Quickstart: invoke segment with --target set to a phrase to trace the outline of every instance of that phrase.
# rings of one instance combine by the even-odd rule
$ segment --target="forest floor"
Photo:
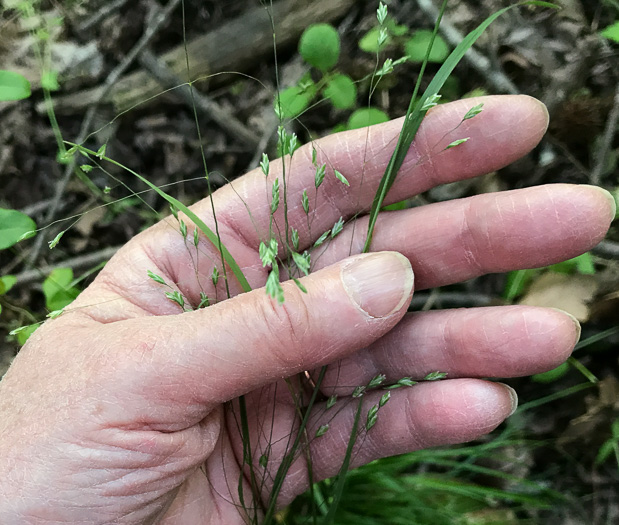
[[[327,22],[335,25],[343,41],[336,70],[358,81],[355,107],[339,110],[327,101],[315,104],[289,125],[303,143],[345,128],[353,111],[368,106],[368,81],[376,66],[376,55],[360,49],[361,40],[376,24],[377,2],[348,0],[273,1],[278,67],[273,62],[273,34],[267,11],[256,1],[184,0],[185,26],[179,1],[29,1],[37,10],[31,19],[12,8],[17,2],[2,0],[0,19],[0,64],[29,78],[33,96],[17,103],[0,103],[0,208],[19,209],[33,218],[41,230],[37,237],[0,252],[0,276],[16,275],[16,284],[0,298],[0,376],[21,347],[18,338],[8,331],[43,320],[51,307],[43,284],[54,268],[71,268],[63,277],[70,294],[84,288],[118,248],[169,211],[166,203],[152,192],[136,195],[142,189],[128,173],[111,166],[78,176],[58,159],[58,146],[41,83],[41,68],[57,71],[58,86],[50,94],[62,138],[83,143],[96,150],[106,143],[106,155],[142,174],[185,203],[195,202],[207,193],[193,108],[182,90],[163,91],[186,80],[185,46],[187,42],[197,92],[201,137],[212,183],[217,187],[257,166],[264,151],[274,158],[278,121],[273,110],[277,75],[282,89],[297,84],[311,69],[300,58],[296,45],[303,30],[312,23]],[[428,473],[487,491],[461,493],[445,484],[427,493],[418,477],[419,501],[438,514],[420,514],[415,523],[441,523],[448,507],[469,509],[460,513],[462,523],[619,524],[619,352],[619,230],[615,225],[604,242],[584,258],[558,267],[481,277],[461,284],[417,294],[411,308],[420,309],[500,305],[514,302],[567,309],[583,322],[582,343],[574,356],[589,373],[571,367],[556,373],[556,377],[511,379],[526,407],[471,454],[457,457],[464,466],[441,464],[436,455],[415,456],[406,473]],[[619,190],[617,116],[619,112],[619,64],[616,44],[599,33],[617,20],[619,5],[616,1],[564,0],[562,11],[524,8],[513,10],[495,22],[478,43],[475,54],[462,61],[443,90],[443,102],[478,94],[522,93],[539,98],[548,106],[552,121],[547,135],[534,151],[511,166],[480,178],[436,188],[405,204],[413,206],[490,192],[563,182],[600,185],[613,192]],[[387,4],[396,29],[383,55],[397,59],[404,55],[404,44],[417,30],[433,28],[431,0],[392,0]],[[420,65],[409,61],[397,66],[372,97],[370,104],[392,118],[405,114]],[[452,0],[441,33],[449,47],[507,1]],[[51,251],[47,243],[64,230],[62,241]],[[430,64],[425,85],[441,64]],[[43,80],[52,88],[56,78],[48,76]]]

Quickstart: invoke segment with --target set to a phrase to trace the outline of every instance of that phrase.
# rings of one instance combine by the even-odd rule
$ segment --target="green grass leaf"
[[[339,58],[340,50],[340,38],[336,29],[329,24],[312,24],[305,30],[301,37],[299,44],[299,52],[305,61],[323,72],[325,72],[335,66]]]
[[[427,103],[435,98],[455,68],[467,52],[491,24],[499,17],[511,9],[524,5],[540,5],[546,7],[557,7],[546,2],[527,1],[504,8],[494,13],[468,34],[452,52],[435,75],[422,96],[417,100],[418,83],[413,94],[396,147],[378,187],[369,216],[368,232],[363,252],[368,252],[370,248],[374,229],[378,215],[388,192],[392,186],[403,163],[407,153],[427,112],[423,109]],[[438,32],[441,16],[435,25],[434,36]],[[443,13],[447,3],[444,2],[440,12]],[[419,76],[422,77],[426,61]]]
[[[506,301],[511,302],[517,297],[523,293],[525,289],[531,281],[540,271],[539,269],[527,269],[523,270],[517,270],[508,273],[505,288],[503,293],[503,297]]]
[[[549,269],[555,273],[572,274],[577,273],[583,275],[591,275],[595,274],[595,267],[592,255],[588,252],[574,258],[550,266]]]
[[[14,245],[21,240],[28,233],[36,230],[36,224],[29,216],[15,210],[0,208],[0,249],[6,249]]]
[[[531,381],[538,383],[550,383],[555,381],[559,379],[569,372],[570,368],[570,364],[566,362],[551,370],[531,376]]]
[[[15,101],[27,98],[31,95],[31,89],[30,82],[23,76],[17,73],[5,70],[0,70],[0,101]]]
[[[204,234],[207,238],[220,252],[225,261],[235,276],[244,292],[248,292],[252,289],[239,266],[233,257],[215,233],[197,215],[181,202],[175,198],[169,195],[147,179],[136,172],[114,160],[104,156],[103,159],[129,172],[153,190],[170,204],[173,210],[178,210],[183,212]],[[96,156],[96,152],[79,145],[68,143],[72,146],[75,146],[83,153]]]

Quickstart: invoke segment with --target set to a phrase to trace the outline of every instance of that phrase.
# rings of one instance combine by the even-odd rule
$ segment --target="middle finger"
[[[447,285],[489,273],[544,266],[574,257],[589,250],[603,239],[615,214],[614,202],[608,193],[596,187],[557,184],[483,195],[395,212],[382,213],[378,218],[371,250],[376,251],[398,251],[409,259],[415,273],[415,290]],[[322,246],[312,251],[312,269],[316,270],[332,264],[346,256],[361,252],[367,232],[367,217],[349,225],[327,246]]]

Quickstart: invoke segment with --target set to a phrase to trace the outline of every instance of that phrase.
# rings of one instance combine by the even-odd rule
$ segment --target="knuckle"
[[[286,368],[295,367],[302,364],[303,354],[308,350],[307,345],[308,335],[311,331],[311,315],[309,307],[296,286],[285,286],[285,300],[282,305],[268,298],[261,302],[260,308],[268,338],[267,350],[271,353],[272,358],[279,362],[281,366]]]

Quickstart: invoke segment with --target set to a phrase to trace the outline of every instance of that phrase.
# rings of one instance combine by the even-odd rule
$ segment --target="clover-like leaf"
[[[327,85],[324,92],[325,96],[330,100],[333,106],[337,109],[349,109],[355,106],[357,95],[357,89],[356,85],[350,77],[342,74],[338,74],[331,79]]]
[[[31,93],[30,83],[26,78],[19,74],[11,71],[0,70],[0,101],[15,101],[24,99],[29,97]]]
[[[12,246],[21,240],[28,233],[36,230],[36,224],[30,217],[16,210],[0,208],[0,249],[5,249]]]
[[[299,51],[304,60],[309,64],[325,72],[335,66],[339,58],[340,50],[340,38],[338,32],[332,25],[323,23],[311,25],[306,29],[301,37],[299,44]]]

